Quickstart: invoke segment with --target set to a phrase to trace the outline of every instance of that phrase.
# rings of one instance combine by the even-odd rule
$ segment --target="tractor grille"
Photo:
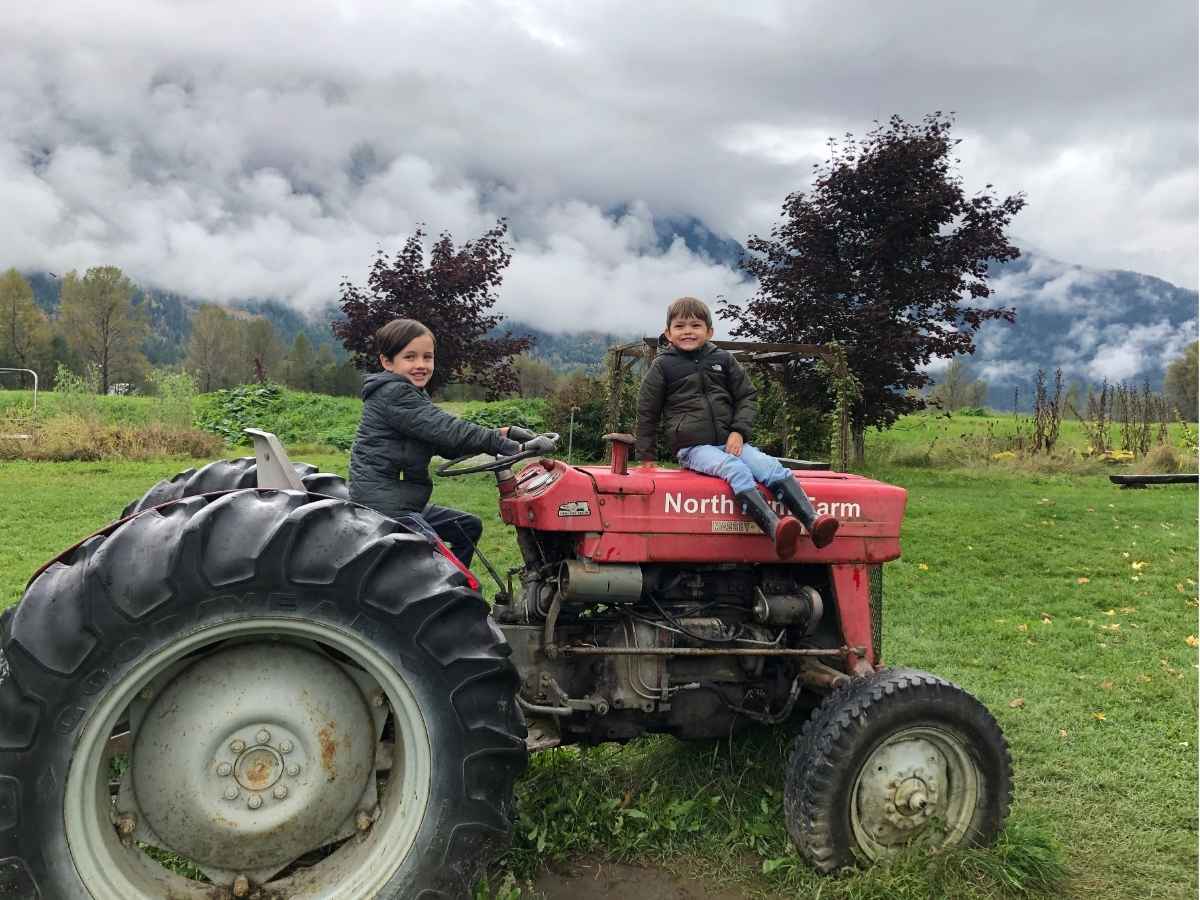
[[[869,570],[869,591],[871,615],[872,638],[875,663],[878,665],[882,657],[883,594],[883,565],[870,565]]]

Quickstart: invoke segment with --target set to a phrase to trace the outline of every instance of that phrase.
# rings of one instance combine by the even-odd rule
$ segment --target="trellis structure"
[[[823,345],[792,343],[773,343],[730,341],[711,341],[714,345],[735,354],[740,363],[761,366],[777,365],[795,358],[817,359],[829,373],[835,392],[835,414],[837,419],[831,441],[831,467],[837,471],[846,471],[849,465],[850,439],[849,411],[857,395],[858,383],[849,369],[843,348],[836,344]],[[607,412],[607,426],[610,431],[620,431],[621,388],[625,375],[641,362],[649,367],[658,352],[659,338],[648,338],[614,347],[608,351],[609,388],[609,404]]]

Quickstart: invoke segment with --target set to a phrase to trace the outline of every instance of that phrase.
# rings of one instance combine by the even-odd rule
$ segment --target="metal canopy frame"
[[[0,367],[0,375],[7,373],[24,373],[32,377],[32,397],[28,433],[18,433],[8,434],[0,433],[0,439],[17,440],[31,440],[36,429],[37,400],[38,390],[38,376],[35,370],[24,368]]]

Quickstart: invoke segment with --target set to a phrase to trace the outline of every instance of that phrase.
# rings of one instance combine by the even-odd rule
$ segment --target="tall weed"
[[[207,458],[219,454],[222,442],[213,435],[191,428],[173,428],[162,424],[136,425],[102,423],[89,416],[62,415],[43,422],[32,439],[23,440],[0,436],[0,459],[19,459],[36,461],[103,460],[113,459],[144,460],[167,456],[176,457]]]

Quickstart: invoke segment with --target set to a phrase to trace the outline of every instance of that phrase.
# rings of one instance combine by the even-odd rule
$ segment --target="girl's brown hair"
[[[392,320],[376,331],[375,338],[375,344],[378,353],[390,360],[416,338],[427,334],[436,343],[436,339],[430,329],[423,324],[415,320],[401,318]]]

